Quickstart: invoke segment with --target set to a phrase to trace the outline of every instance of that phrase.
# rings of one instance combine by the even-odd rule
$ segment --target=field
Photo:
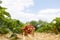
[[[35,35],[34,39],[32,39],[26,36],[26,40],[60,40],[60,34],[56,35],[57,34],[45,33],[35,33]],[[7,38],[3,35],[0,35],[0,40],[12,40]],[[18,37],[21,38],[21,39],[16,39],[18,40],[22,40],[22,39],[22,35],[18,34]],[[32,36],[32,38],[33,38],[33,37]]]

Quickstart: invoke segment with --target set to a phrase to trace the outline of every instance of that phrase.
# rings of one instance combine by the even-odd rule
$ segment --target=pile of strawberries
[[[28,25],[24,27],[21,29],[29,34],[34,30],[36,29],[31,25]]]

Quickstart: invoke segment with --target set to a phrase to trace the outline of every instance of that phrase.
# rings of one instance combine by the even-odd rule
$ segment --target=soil
[[[57,35],[53,33],[35,33],[35,36],[31,38],[27,36],[25,36],[26,39],[25,40],[60,40],[60,34],[57,34]],[[5,37],[5,35],[0,35],[0,40],[12,40],[9,38]],[[16,40],[24,40],[22,38],[23,38],[21,34],[17,34],[18,37],[20,37]]]

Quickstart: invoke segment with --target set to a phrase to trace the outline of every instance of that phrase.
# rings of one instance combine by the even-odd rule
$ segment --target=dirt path
[[[6,36],[1,35],[0,36],[0,40],[10,40],[4,37]]]
[[[35,35],[34,40],[60,40],[60,34],[56,35],[56,34],[47,33],[49,34],[45,33],[35,33]],[[26,39],[29,38],[28,36]],[[27,39],[30,40],[32,39]]]
[[[60,34],[57,35],[49,33],[48,34],[46,33],[36,33],[36,40],[60,40]]]
[[[48,34],[46,33],[35,33],[35,37],[34,40],[60,40],[60,34],[57,35],[49,33]],[[0,40],[10,40],[4,37],[5,36],[0,36]],[[26,40],[33,40],[31,38],[27,37],[26,36]],[[20,39],[21,38],[22,38],[22,35],[18,35]],[[22,40],[23,39],[21,39],[21,40]]]

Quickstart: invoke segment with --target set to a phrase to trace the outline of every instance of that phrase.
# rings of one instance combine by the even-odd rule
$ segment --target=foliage
[[[31,21],[30,24],[34,26],[36,29],[37,31],[37,27],[38,23],[37,21]]]
[[[51,23],[46,22],[40,23],[40,26],[37,30],[37,32],[47,32],[56,33],[56,34],[60,32],[60,18],[57,17],[50,22]],[[42,25],[41,26],[41,24],[42,24]]]
[[[0,4],[3,2],[0,0]]]
[[[12,19],[10,13],[9,13],[5,11],[7,9],[5,8],[0,6],[0,33],[4,33],[3,34],[10,32],[9,31],[12,31],[14,33],[20,33],[21,32],[21,28],[23,25],[23,23],[18,20],[14,19]],[[9,29],[10,30],[8,30],[8,29]]]

